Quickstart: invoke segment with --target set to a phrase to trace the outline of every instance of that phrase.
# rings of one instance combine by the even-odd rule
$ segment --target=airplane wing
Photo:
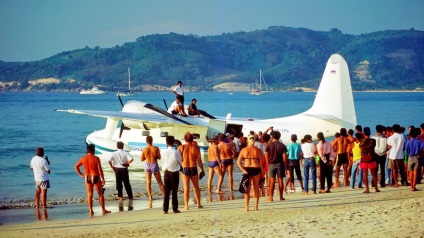
[[[150,125],[154,125],[160,127],[175,125],[207,126],[207,123],[201,120],[194,120],[195,118],[184,118],[167,113],[137,113],[133,112],[111,111],[106,111],[84,110],[77,110],[71,109],[69,110],[54,110],[60,112],[66,112],[76,114],[86,115],[105,118],[112,118],[124,120],[135,121],[141,123],[147,123]]]

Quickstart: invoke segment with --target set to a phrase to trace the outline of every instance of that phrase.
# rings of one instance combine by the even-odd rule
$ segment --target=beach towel
[[[240,182],[239,188],[239,192],[242,193],[246,193],[248,185],[249,185],[249,177],[251,177],[247,174],[243,174]]]

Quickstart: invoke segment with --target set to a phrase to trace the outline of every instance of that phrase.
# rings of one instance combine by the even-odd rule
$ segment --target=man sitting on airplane
[[[177,95],[176,99],[171,105],[168,109],[168,112],[174,115],[178,114],[182,116],[186,117],[187,115],[184,110],[184,108],[181,102],[180,101],[180,97],[178,96]]]
[[[198,110],[196,104],[197,100],[194,98],[193,100],[192,98],[192,103],[189,105],[188,110],[188,114],[193,116],[198,117],[200,115],[211,118],[211,119],[215,119],[216,118],[206,112],[202,110]]]

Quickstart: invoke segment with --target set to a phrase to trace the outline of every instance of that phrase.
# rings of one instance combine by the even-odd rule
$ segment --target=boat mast
[[[264,86],[267,93],[268,91],[268,90],[266,85],[264,76],[261,74],[261,79],[263,80],[264,84]]]
[[[129,83],[129,87],[128,91],[130,91],[130,83],[131,85],[130,76],[130,69],[128,66],[128,77]]]
[[[259,90],[262,90],[262,83],[261,85],[262,79],[262,72],[260,68],[260,77],[259,81],[260,83]]]

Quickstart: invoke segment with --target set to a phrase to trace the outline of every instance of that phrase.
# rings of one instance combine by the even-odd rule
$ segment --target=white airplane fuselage
[[[210,145],[206,137],[210,138],[215,134],[228,132],[239,136],[241,132],[246,136],[251,131],[264,131],[272,125],[273,129],[280,132],[283,143],[290,143],[291,134],[296,134],[299,140],[309,133],[315,141],[318,132],[323,132],[325,137],[331,137],[343,127],[348,129],[356,127],[356,116],[348,67],[344,59],[339,54],[333,54],[328,61],[313,105],[309,110],[299,114],[287,117],[261,120],[257,119],[239,119],[230,117],[213,119],[202,117],[183,117],[170,114],[163,110],[146,103],[138,101],[128,101],[121,112],[106,112],[66,110],[72,113],[92,115],[107,118],[106,128],[87,135],[86,143],[96,144],[96,153],[108,153],[116,150],[116,142],[121,141],[125,143],[125,149],[137,154],[146,146],[146,136],[152,136],[154,144],[162,149],[166,149],[165,135],[172,135],[184,144],[184,133],[191,132],[201,149],[204,153]],[[121,119],[126,129],[117,126]]]

